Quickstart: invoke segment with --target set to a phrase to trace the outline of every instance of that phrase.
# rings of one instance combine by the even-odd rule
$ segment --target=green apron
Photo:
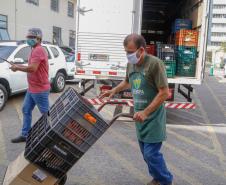
[[[143,142],[150,143],[156,143],[164,141],[166,138],[166,114],[165,110],[164,105],[161,105],[158,109],[151,113],[145,121],[141,123],[140,122],[136,122],[136,129],[138,140]],[[133,71],[134,72],[132,72],[128,74],[134,101],[134,111],[137,112],[144,110],[147,106],[151,103],[158,93],[157,88],[156,89],[152,87],[151,86],[148,82],[145,77],[144,69],[142,68],[139,72],[135,72],[135,66]]]

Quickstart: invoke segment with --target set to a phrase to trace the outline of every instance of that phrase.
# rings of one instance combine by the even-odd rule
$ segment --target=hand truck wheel
[[[55,185],[65,185],[65,184],[67,180],[67,175],[65,175],[58,181],[57,182]]]

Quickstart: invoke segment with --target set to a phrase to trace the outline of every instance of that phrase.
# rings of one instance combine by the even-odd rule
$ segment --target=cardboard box
[[[24,152],[20,154],[15,161],[11,162],[8,167],[7,170],[4,180],[3,185],[55,185],[58,179],[50,175],[46,172],[42,170],[39,169],[36,165],[32,164],[24,158]]]

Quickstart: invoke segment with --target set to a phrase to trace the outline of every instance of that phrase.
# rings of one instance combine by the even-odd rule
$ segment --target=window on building
[[[53,43],[58,45],[61,46],[62,44],[61,29],[62,28],[57,27],[53,27]]]
[[[39,5],[39,0],[26,0],[27,2],[33,4],[37,6]]]
[[[214,6],[213,4],[213,9],[225,9],[226,7],[226,5],[219,4],[215,4]]]
[[[226,14],[213,14],[213,18],[226,18]]]
[[[25,47],[21,49],[17,52],[17,53],[14,58],[22,58],[26,64],[27,62],[28,64],[28,58],[31,52],[31,47]]]
[[[70,17],[74,17],[74,3],[73,3],[69,1],[68,2],[68,16]]]
[[[59,0],[51,0],[51,9],[54,11],[59,12]]]
[[[71,48],[75,48],[75,38],[76,36],[75,31],[71,30],[69,32],[69,45]]]
[[[3,15],[0,15],[0,40],[10,40],[9,35],[7,29],[8,29],[7,16]]]
[[[221,46],[222,44],[222,42],[211,42],[211,45],[214,46]]]
[[[59,56],[59,52],[56,48],[52,47],[50,47],[51,50],[54,56],[54,58],[57,58]]]
[[[226,23],[212,23],[212,27],[215,28],[226,28]]]
[[[226,37],[226,31],[225,33],[219,32],[212,32],[211,35],[215,37]]]

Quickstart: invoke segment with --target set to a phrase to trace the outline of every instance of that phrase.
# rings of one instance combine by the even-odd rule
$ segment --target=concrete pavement
[[[167,111],[167,130],[168,138],[163,147],[162,151],[165,155],[168,166],[174,175],[175,179],[175,185],[226,185],[226,83],[220,83],[217,78],[206,75],[205,81],[202,86],[196,86],[193,96],[194,101],[198,105],[196,110],[176,110],[172,109]],[[68,178],[67,185],[144,185],[151,179],[148,174],[146,166],[140,153],[136,138],[134,124],[131,120],[124,120],[122,121],[117,121],[85,155],[78,161],[68,174]],[[22,117],[21,110],[23,95],[10,98],[5,109],[0,114],[0,183],[3,179],[3,175],[9,162],[15,159],[18,154],[24,149],[24,144],[14,144],[10,143],[10,139],[18,134],[21,127],[21,121]],[[113,115],[114,107],[109,106],[101,112],[106,119],[110,119]],[[52,104],[60,94],[51,94],[50,99]],[[40,115],[36,108],[33,116],[35,121]],[[184,101],[181,96],[176,95],[177,101]],[[128,112],[129,108],[123,108],[123,112]],[[87,96],[93,96],[92,91]]]

